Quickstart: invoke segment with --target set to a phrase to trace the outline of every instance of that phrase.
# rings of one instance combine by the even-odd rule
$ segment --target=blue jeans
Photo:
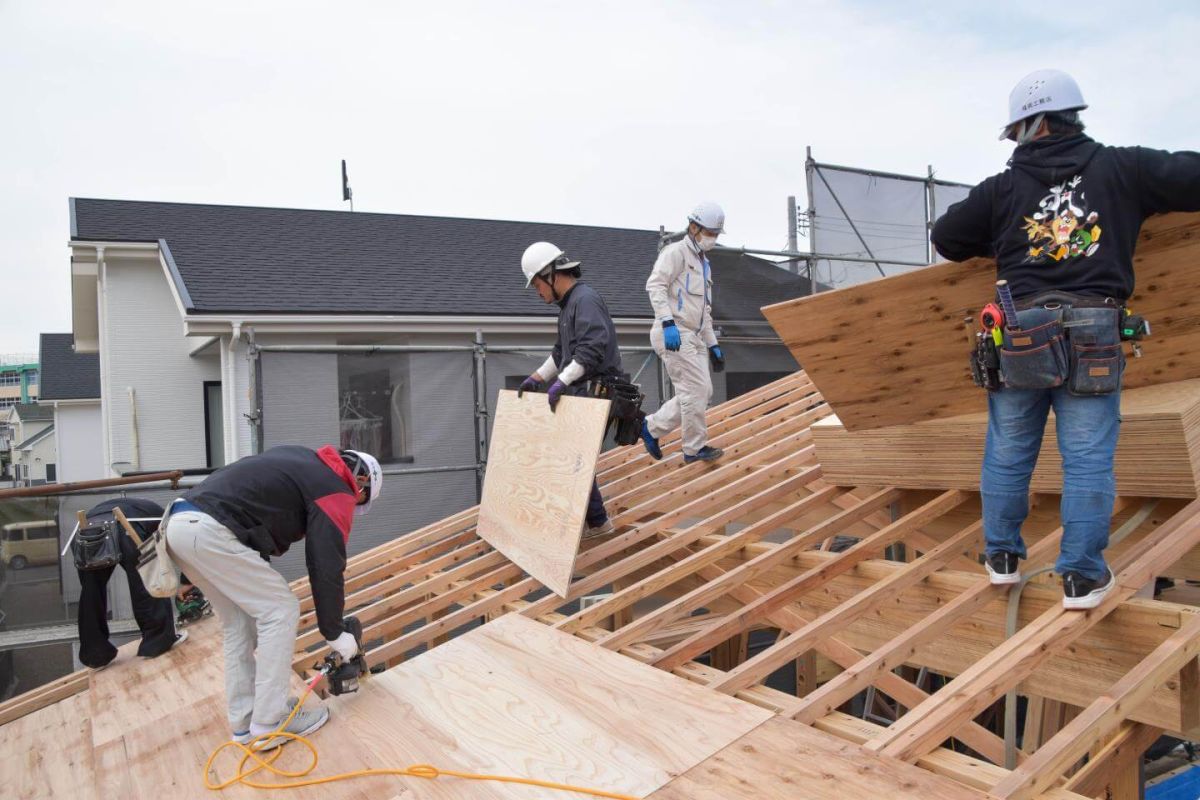
[[[1104,578],[1107,568],[1102,554],[1107,545],[1115,493],[1113,462],[1120,425],[1120,390],[1103,396],[1074,396],[1064,386],[1051,389],[1004,389],[988,393],[989,420],[981,479],[984,529],[987,555],[1006,550],[1024,558],[1027,552],[1019,530],[1028,514],[1029,481],[1035,466],[1050,408],[1055,411],[1057,439],[1063,462],[1064,479],[1060,513],[1064,531],[1055,570],[1061,574],[1072,570],[1093,581]]]

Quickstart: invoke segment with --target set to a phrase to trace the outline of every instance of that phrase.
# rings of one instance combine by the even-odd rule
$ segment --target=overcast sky
[[[921,175],[931,163],[940,177],[972,183],[1003,167],[1012,147],[996,140],[1013,82],[1036,67],[1064,68],[1077,78],[1089,103],[1088,131],[1102,142],[1182,149],[1200,148],[1200,7],[1193,3],[837,2],[379,2],[55,2],[0,0],[0,235],[2,239],[0,353],[36,352],[38,333],[70,330],[68,196],[341,209],[339,159],[347,158],[358,210],[650,228],[678,226],[697,199],[714,198],[728,211],[728,242],[777,249],[786,243],[786,195],[796,194],[804,204],[804,145],[821,161]],[[519,253],[497,252],[495,265],[519,278]]]

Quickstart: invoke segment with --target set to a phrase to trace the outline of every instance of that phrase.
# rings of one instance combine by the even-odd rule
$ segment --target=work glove
[[[719,345],[709,346],[710,360],[710,364],[712,372],[717,373],[723,372],[725,368],[725,359],[722,350]]]
[[[673,320],[667,320],[662,323],[662,328],[664,344],[665,348],[669,351],[679,351],[681,346],[681,339],[679,331]]]
[[[520,385],[518,389],[518,397],[522,396],[523,392],[528,391],[533,392],[540,391],[543,381],[536,375],[529,375]]]
[[[348,631],[343,631],[334,641],[326,640],[327,645],[345,661],[351,660],[359,651],[358,644],[353,634]]]
[[[568,386],[560,380],[555,380],[550,386],[548,390],[548,395],[549,405],[552,411],[556,411],[556,406]]]

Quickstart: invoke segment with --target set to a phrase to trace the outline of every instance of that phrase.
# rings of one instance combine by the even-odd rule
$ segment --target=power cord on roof
[[[319,757],[316,746],[305,736],[289,733],[284,730],[312,692],[324,675],[319,674],[309,682],[303,695],[276,730],[256,737],[246,745],[229,740],[216,748],[209,757],[204,768],[205,787],[211,790],[222,790],[235,784],[257,789],[289,789],[326,784],[370,776],[402,776],[432,780],[444,778],[517,784],[614,800],[638,800],[633,796],[573,785],[512,776],[481,774],[442,769],[426,764],[415,764],[405,768],[376,768],[359,770],[322,777],[307,778],[317,766]],[[306,768],[290,771],[274,766],[283,749],[279,746],[266,758],[261,757],[258,749],[266,742],[277,737],[282,737],[302,743],[311,753],[311,761]],[[216,777],[213,763],[224,750],[231,747],[241,749],[243,753],[236,775],[222,781]],[[259,782],[250,780],[251,776],[263,770],[281,778],[300,778],[289,782]],[[255,762],[254,766],[247,768],[251,761]]]

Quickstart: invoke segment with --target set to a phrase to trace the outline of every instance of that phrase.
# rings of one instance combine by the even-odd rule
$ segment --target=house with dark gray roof
[[[0,444],[7,452],[6,462],[9,478],[21,485],[35,485],[55,480],[57,473],[53,409],[34,403],[20,403],[0,411]]]
[[[42,392],[39,405],[52,411],[53,417],[56,475],[57,481],[68,482],[98,479],[108,475],[103,457],[103,450],[99,354],[79,352],[75,347],[72,333],[43,333],[40,337],[40,360],[42,375]]]
[[[70,202],[74,353],[96,353],[102,404],[102,458],[108,472],[217,466],[278,443],[339,444],[377,452],[396,481],[396,514],[387,516],[388,536],[475,501],[497,391],[520,381],[541,363],[556,334],[556,307],[543,305],[520,272],[520,255],[533,241],[551,240],[583,263],[583,278],[602,294],[615,320],[625,368],[644,389],[650,410],[670,388],[647,339],[653,316],[644,287],[660,245],[660,231],[498,220],[74,198]],[[714,403],[795,369],[795,363],[762,317],[759,307],[809,292],[805,279],[739,251],[713,252],[714,317],[730,366],[714,379]]]

